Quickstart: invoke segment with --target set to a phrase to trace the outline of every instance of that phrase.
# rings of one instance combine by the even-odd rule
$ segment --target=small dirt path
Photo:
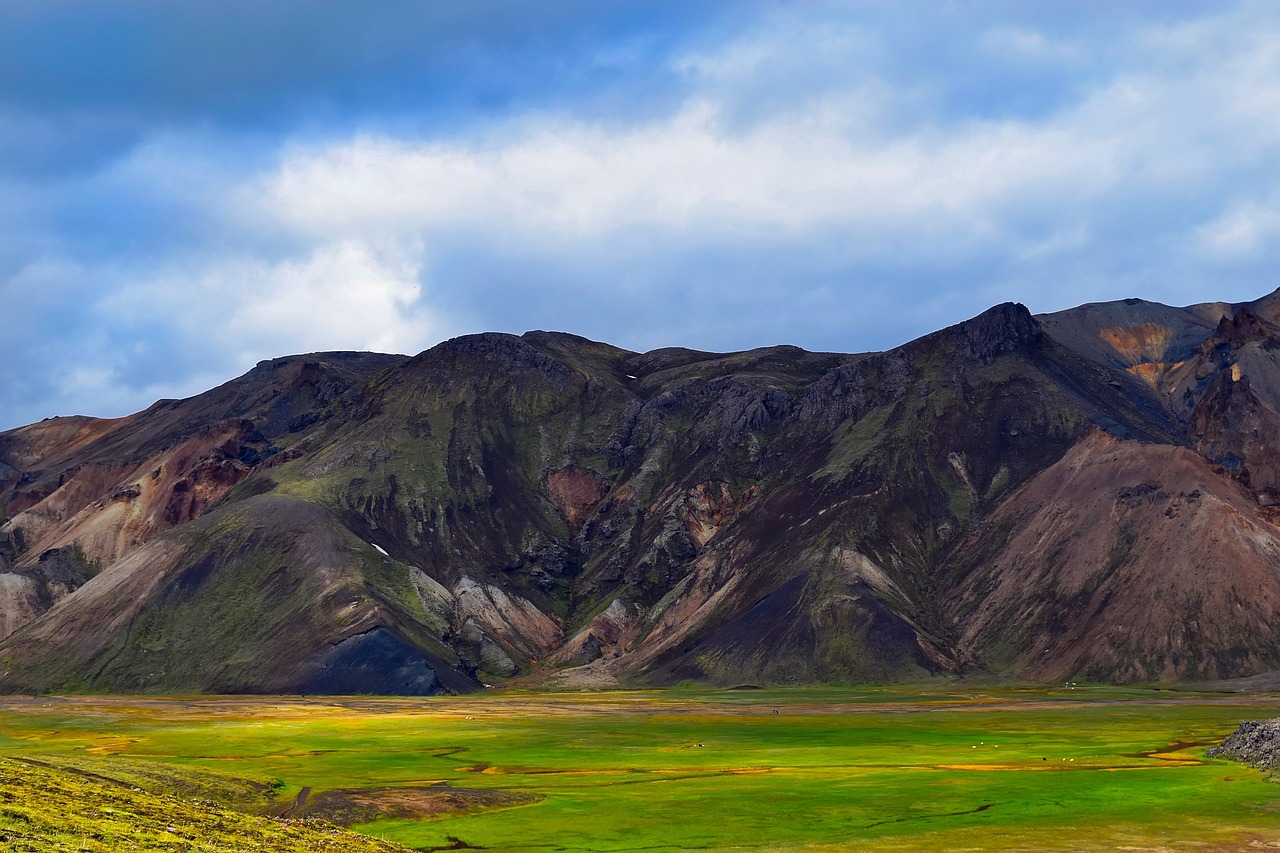
[[[306,786],[301,789],[294,800],[278,817],[285,819],[291,818],[299,815],[305,807],[312,790],[311,786]]]

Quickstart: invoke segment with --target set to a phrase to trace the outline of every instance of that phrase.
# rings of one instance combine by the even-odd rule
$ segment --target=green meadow
[[[1131,850],[1280,848],[1280,787],[1252,768],[1205,758],[1205,750],[1247,719],[1280,716],[1280,698],[1097,687],[966,689],[950,688],[791,689],[544,694],[494,691],[478,696],[423,699],[234,697],[214,698],[53,697],[0,699],[0,755],[11,762],[173,798],[174,810],[218,808],[226,813],[324,819],[414,849],[563,850]],[[79,843],[49,849],[114,849],[83,831]],[[18,795],[0,796],[0,810],[39,807]],[[93,821],[94,796],[65,821]],[[136,849],[237,849],[232,847],[149,845],[142,837]]]

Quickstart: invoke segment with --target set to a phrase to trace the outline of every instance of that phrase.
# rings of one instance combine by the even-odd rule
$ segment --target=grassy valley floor
[[[1280,716],[1280,698],[1096,687],[971,689],[941,688],[794,689],[546,694],[502,692],[459,698],[418,699],[235,697],[9,697],[0,704],[0,850],[390,851],[394,842],[412,849],[567,850],[1195,850],[1280,849],[1280,787],[1255,770],[1203,756],[1243,719]],[[336,823],[365,835],[345,835]]]

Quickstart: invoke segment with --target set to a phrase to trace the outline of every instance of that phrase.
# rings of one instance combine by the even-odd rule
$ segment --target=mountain
[[[1046,680],[1177,681],[1254,676],[1280,667],[1280,291],[1251,303],[1173,307],[1132,299],[1037,316],[1012,303],[884,353],[811,353],[786,345],[723,355],[676,348],[637,353],[562,333],[472,334],[409,357],[331,352],[275,359],[208,393],[114,420],[60,417],[0,434],[0,690],[436,693],[513,680],[565,686],[695,681],[718,684],[889,681],[949,673]]]

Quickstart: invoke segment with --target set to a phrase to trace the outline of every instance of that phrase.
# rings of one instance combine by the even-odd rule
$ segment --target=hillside
[[[183,690],[237,692],[457,692],[512,678],[554,684],[888,681],[959,672],[1018,678],[1135,681],[1245,677],[1280,669],[1280,526],[1280,294],[1249,303],[1175,308],[1131,299],[1037,317],[1011,303],[888,352],[844,355],[775,347],[725,355],[672,348],[639,354],[562,333],[482,334],[450,340],[412,358],[336,352],[274,360],[211,392],[112,421],[61,417],[0,434],[0,690]]]

